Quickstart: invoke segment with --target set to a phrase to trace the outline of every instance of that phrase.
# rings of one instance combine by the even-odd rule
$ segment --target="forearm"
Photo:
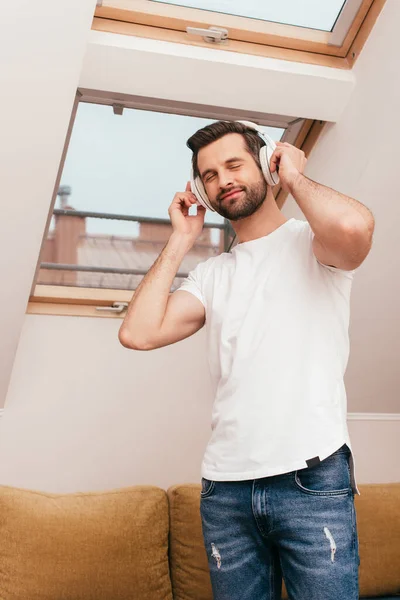
[[[303,175],[298,176],[290,191],[307,219],[316,237],[329,245],[329,241],[334,241],[341,232],[354,230],[361,231],[372,231],[374,226],[374,218],[368,208],[358,201],[309,179]]]
[[[164,249],[136,290],[128,307],[126,315],[121,327],[119,336],[122,343],[129,343],[135,340],[144,340],[152,337],[152,335],[160,330],[165,314],[171,287],[180,265],[190,246],[186,237],[180,234],[173,233]]]

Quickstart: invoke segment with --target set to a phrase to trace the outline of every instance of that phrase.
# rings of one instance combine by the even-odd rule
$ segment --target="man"
[[[269,600],[281,598],[282,575],[291,600],[358,600],[358,543],[353,494],[359,493],[355,481],[353,457],[346,422],[346,396],[343,380],[348,358],[349,297],[354,270],[363,262],[371,248],[374,220],[369,210],[357,201],[308,179],[302,174],[307,161],[301,150],[279,141],[270,161],[271,173],[278,171],[283,190],[291,193],[309,222],[284,218],[260,169],[259,150],[263,140],[252,128],[237,122],[216,122],[198,131],[187,142],[193,153],[194,174],[200,177],[213,209],[231,221],[239,242],[230,253],[224,253],[198,265],[174,294],[168,294],[182,260],[201,232],[206,210],[199,205],[196,217],[187,213],[196,200],[189,188],[176,194],[169,210],[173,232],[166,246],[134,295],[118,337],[124,346],[144,351],[172,344],[193,334],[206,324],[209,364],[215,388],[211,436],[202,464],[201,517],[215,600]]]

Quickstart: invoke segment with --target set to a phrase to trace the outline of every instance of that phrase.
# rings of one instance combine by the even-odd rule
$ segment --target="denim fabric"
[[[315,466],[279,475],[253,480],[228,482],[212,481],[203,478],[200,504],[204,542],[208,557],[214,600],[277,600],[281,598],[282,578],[283,576],[290,600],[359,600],[358,579],[359,557],[354,495],[351,487],[349,458],[350,450],[346,444]]]

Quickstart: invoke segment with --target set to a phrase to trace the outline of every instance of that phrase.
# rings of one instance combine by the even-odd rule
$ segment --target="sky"
[[[331,31],[344,3],[344,0],[152,0],[173,5],[183,6],[247,17],[310,28]]]
[[[111,106],[83,103],[79,103],[60,184],[69,186],[73,189],[68,203],[75,209],[82,210],[168,219],[168,209],[176,192],[183,191],[190,176],[191,162],[191,152],[186,146],[186,140],[198,129],[213,121],[207,119],[125,108],[122,115],[115,115]],[[89,218],[87,222],[87,233],[106,233],[116,235],[137,235],[137,224],[125,221],[114,221]],[[279,140],[283,134],[283,129],[264,127],[265,131],[274,139]],[[222,223],[223,219],[218,214],[207,211],[206,222]],[[59,197],[55,207],[60,208]]]

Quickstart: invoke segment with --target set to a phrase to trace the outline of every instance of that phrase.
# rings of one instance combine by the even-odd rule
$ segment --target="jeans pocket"
[[[347,445],[345,449],[341,448],[315,466],[295,471],[294,476],[294,480],[296,487],[305,494],[323,496],[336,496],[347,495],[351,493],[351,480],[349,460],[350,451],[347,451]]]
[[[215,487],[215,481],[209,480],[205,478],[201,478],[201,498],[203,499],[208,497],[212,494]]]

